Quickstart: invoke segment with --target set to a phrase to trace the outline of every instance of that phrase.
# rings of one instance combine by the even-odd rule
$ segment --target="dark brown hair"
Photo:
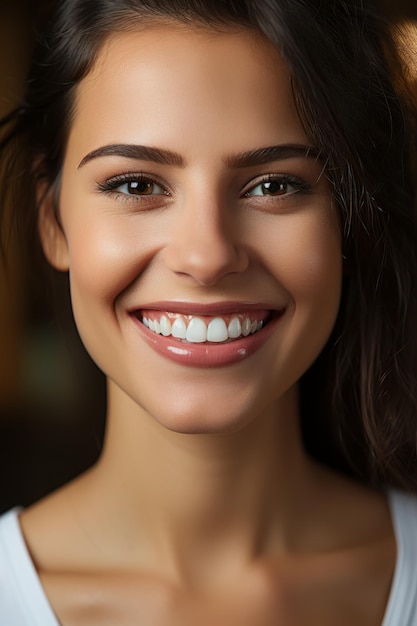
[[[417,273],[416,188],[413,161],[417,143],[413,107],[407,95],[390,30],[373,4],[361,0],[166,0],[61,0],[49,30],[39,39],[22,104],[1,123],[0,150],[6,164],[2,177],[3,197],[14,195],[13,202],[32,230],[36,221],[35,187],[40,178],[58,187],[76,86],[89,71],[106,37],[117,30],[146,25],[156,20],[173,20],[197,27],[220,29],[250,28],[262,33],[279,49],[291,72],[295,99],[305,130],[322,157],[340,212],[346,270],[341,308],[334,332],[320,357],[302,379],[303,430],[307,448],[322,460],[342,468],[366,481],[417,489],[417,336],[416,321]]]

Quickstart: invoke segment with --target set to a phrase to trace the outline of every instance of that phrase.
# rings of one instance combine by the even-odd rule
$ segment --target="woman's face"
[[[74,119],[64,163],[60,207],[63,232],[43,227],[44,246],[53,265],[69,270],[73,309],[79,332],[92,357],[131,406],[147,412],[168,428],[183,432],[225,432],[237,430],[262,413],[275,414],[294,385],[319,354],[331,331],[338,311],[341,285],[341,250],[338,217],[323,170],[296,114],[287,69],[275,50],[257,35],[241,32],[222,34],[169,26],[116,35],[105,45],[93,70],[79,85]]]

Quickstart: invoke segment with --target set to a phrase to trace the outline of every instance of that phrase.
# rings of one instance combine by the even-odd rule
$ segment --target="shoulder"
[[[417,578],[415,574],[417,559],[417,495],[409,494],[394,490],[390,490],[388,496],[397,547],[397,555],[395,571],[391,589],[391,593],[383,626],[396,626],[400,624],[406,626],[412,626],[417,623]]]
[[[19,509],[14,509],[0,516],[0,623],[9,626],[57,626],[57,622],[44,593],[21,532],[19,521]]]

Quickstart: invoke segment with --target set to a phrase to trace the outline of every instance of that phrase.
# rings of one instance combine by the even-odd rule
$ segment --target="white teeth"
[[[228,328],[228,336],[233,339],[238,338],[242,333],[241,328],[241,324],[239,319],[235,317],[230,322]]]
[[[196,317],[191,319],[188,325],[186,333],[186,340],[193,343],[204,343],[207,339],[207,328],[205,323],[199,318]]]
[[[242,324],[242,333],[245,337],[249,335],[251,331],[252,324],[249,318],[245,318]]]
[[[229,338],[228,331],[226,324],[222,318],[215,318],[209,323],[207,331],[207,340],[210,342],[221,342],[225,341]]]
[[[171,333],[171,324],[169,320],[166,316],[162,316],[160,322],[160,333],[164,336],[169,336]]]
[[[186,337],[186,326],[184,320],[181,318],[177,318],[174,322],[172,326],[171,332],[173,337],[179,339],[185,339]]]
[[[252,321],[247,316],[242,320],[237,317],[233,317],[227,326],[223,318],[219,317],[212,319],[208,325],[200,318],[192,316],[187,325],[183,317],[177,317],[172,323],[167,315],[162,315],[159,321],[154,319],[143,317],[142,321],[145,327],[149,328],[153,332],[167,337],[172,335],[175,339],[185,340],[191,343],[202,343],[207,342],[220,343],[229,340],[237,339],[242,336],[246,337],[257,332],[263,328],[264,322],[256,320]]]

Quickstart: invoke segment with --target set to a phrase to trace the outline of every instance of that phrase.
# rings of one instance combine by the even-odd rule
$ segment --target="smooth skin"
[[[75,113],[63,166],[58,221],[55,216],[51,193],[40,208],[40,230],[45,253],[54,268],[69,272],[74,315],[84,344],[108,378],[108,425],[102,457],[90,471],[21,515],[22,529],[52,606],[63,626],[163,626],[190,625],[381,626],[395,564],[395,541],[385,498],[315,464],[303,451],[299,429],[297,381],[319,354],[332,329],[338,312],[343,270],[338,215],[321,161],[317,159],[295,111],[288,71],[273,47],[250,31],[214,33],[171,24],[117,34],[106,42],[93,69],[78,87]],[[211,368],[186,366],[161,356],[142,338],[130,313],[152,301],[189,303],[254,302],[285,310],[269,339],[253,355],[236,364]],[[298,146],[298,152],[248,163],[238,157],[269,146]],[[101,148],[111,145],[157,148],[170,158],[111,154]]]

